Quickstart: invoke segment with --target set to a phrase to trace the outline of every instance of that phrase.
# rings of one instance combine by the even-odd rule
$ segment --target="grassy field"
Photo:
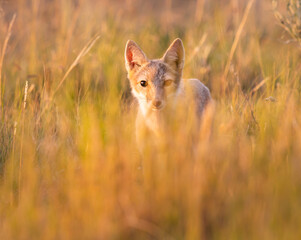
[[[0,235],[2,240],[17,239],[255,239],[301,239],[301,84],[300,11],[287,9],[284,0],[277,6],[269,0],[196,0],[192,1],[92,0],[13,0],[0,2]],[[135,40],[150,58],[160,58],[170,43],[177,37],[182,38],[186,51],[184,76],[198,78],[209,87],[216,104],[214,113],[200,133],[200,141],[194,155],[189,151],[190,143],[187,139],[187,123],[178,123],[181,130],[178,135],[167,140],[168,144],[159,149],[148,149],[140,156],[135,138],[135,125],[136,104],[131,95],[124,65],[124,50],[127,39]],[[143,171],[138,167],[143,160]],[[279,12],[275,16],[273,5]]]

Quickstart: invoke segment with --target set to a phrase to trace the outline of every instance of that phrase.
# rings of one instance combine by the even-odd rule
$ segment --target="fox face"
[[[167,50],[162,58],[153,60],[149,60],[139,46],[133,41],[129,40],[126,45],[125,52],[125,64],[133,95],[137,98],[143,115],[146,115],[151,112],[157,112],[163,109],[170,98],[176,94],[179,87],[182,76],[182,72],[184,64],[184,49],[182,41],[180,39],[176,39]]]

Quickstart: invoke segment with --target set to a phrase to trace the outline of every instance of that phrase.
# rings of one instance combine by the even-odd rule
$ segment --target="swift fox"
[[[169,109],[172,114],[182,108],[189,108],[193,105],[196,111],[196,118],[200,119],[205,108],[211,99],[210,93],[207,87],[197,79],[182,79],[182,72],[184,65],[184,61],[185,55],[182,41],[179,38],[174,40],[167,50],[162,58],[153,60],[148,59],[145,54],[137,44],[131,40],[127,42],[125,50],[125,64],[133,95],[138,101],[139,105],[139,109],[136,121],[136,133],[138,141],[143,129],[147,128],[156,134],[159,134],[162,126],[162,115]]]

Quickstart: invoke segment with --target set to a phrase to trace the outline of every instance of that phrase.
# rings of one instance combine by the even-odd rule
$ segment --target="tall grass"
[[[301,235],[301,152],[300,49],[294,44],[285,44],[282,40],[283,30],[278,26],[273,14],[271,1],[240,1],[236,0],[194,1],[148,1],[132,0],[128,1],[17,0],[0,3],[0,49],[6,49],[1,74],[0,169],[0,239],[299,239]],[[135,121],[136,105],[131,96],[124,66],[124,49],[127,38],[136,40],[150,58],[160,57],[171,41],[177,37],[182,37],[186,50],[186,61],[184,76],[200,78],[210,88],[217,109],[200,132],[200,141],[194,153],[190,151],[189,122],[175,122],[178,133],[166,137],[167,144],[160,148],[150,147],[141,155],[135,140]],[[9,25],[15,13],[16,17],[14,24]],[[8,32],[12,33],[6,42]]]

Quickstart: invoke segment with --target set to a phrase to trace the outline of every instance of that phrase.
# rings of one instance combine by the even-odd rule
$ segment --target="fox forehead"
[[[146,80],[151,82],[156,85],[164,82],[164,80],[169,79],[174,79],[174,75],[172,69],[171,69],[164,63],[160,60],[151,60],[146,63],[147,64],[142,65],[140,70],[130,77],[131,79],[138,82],[142,80]]]

